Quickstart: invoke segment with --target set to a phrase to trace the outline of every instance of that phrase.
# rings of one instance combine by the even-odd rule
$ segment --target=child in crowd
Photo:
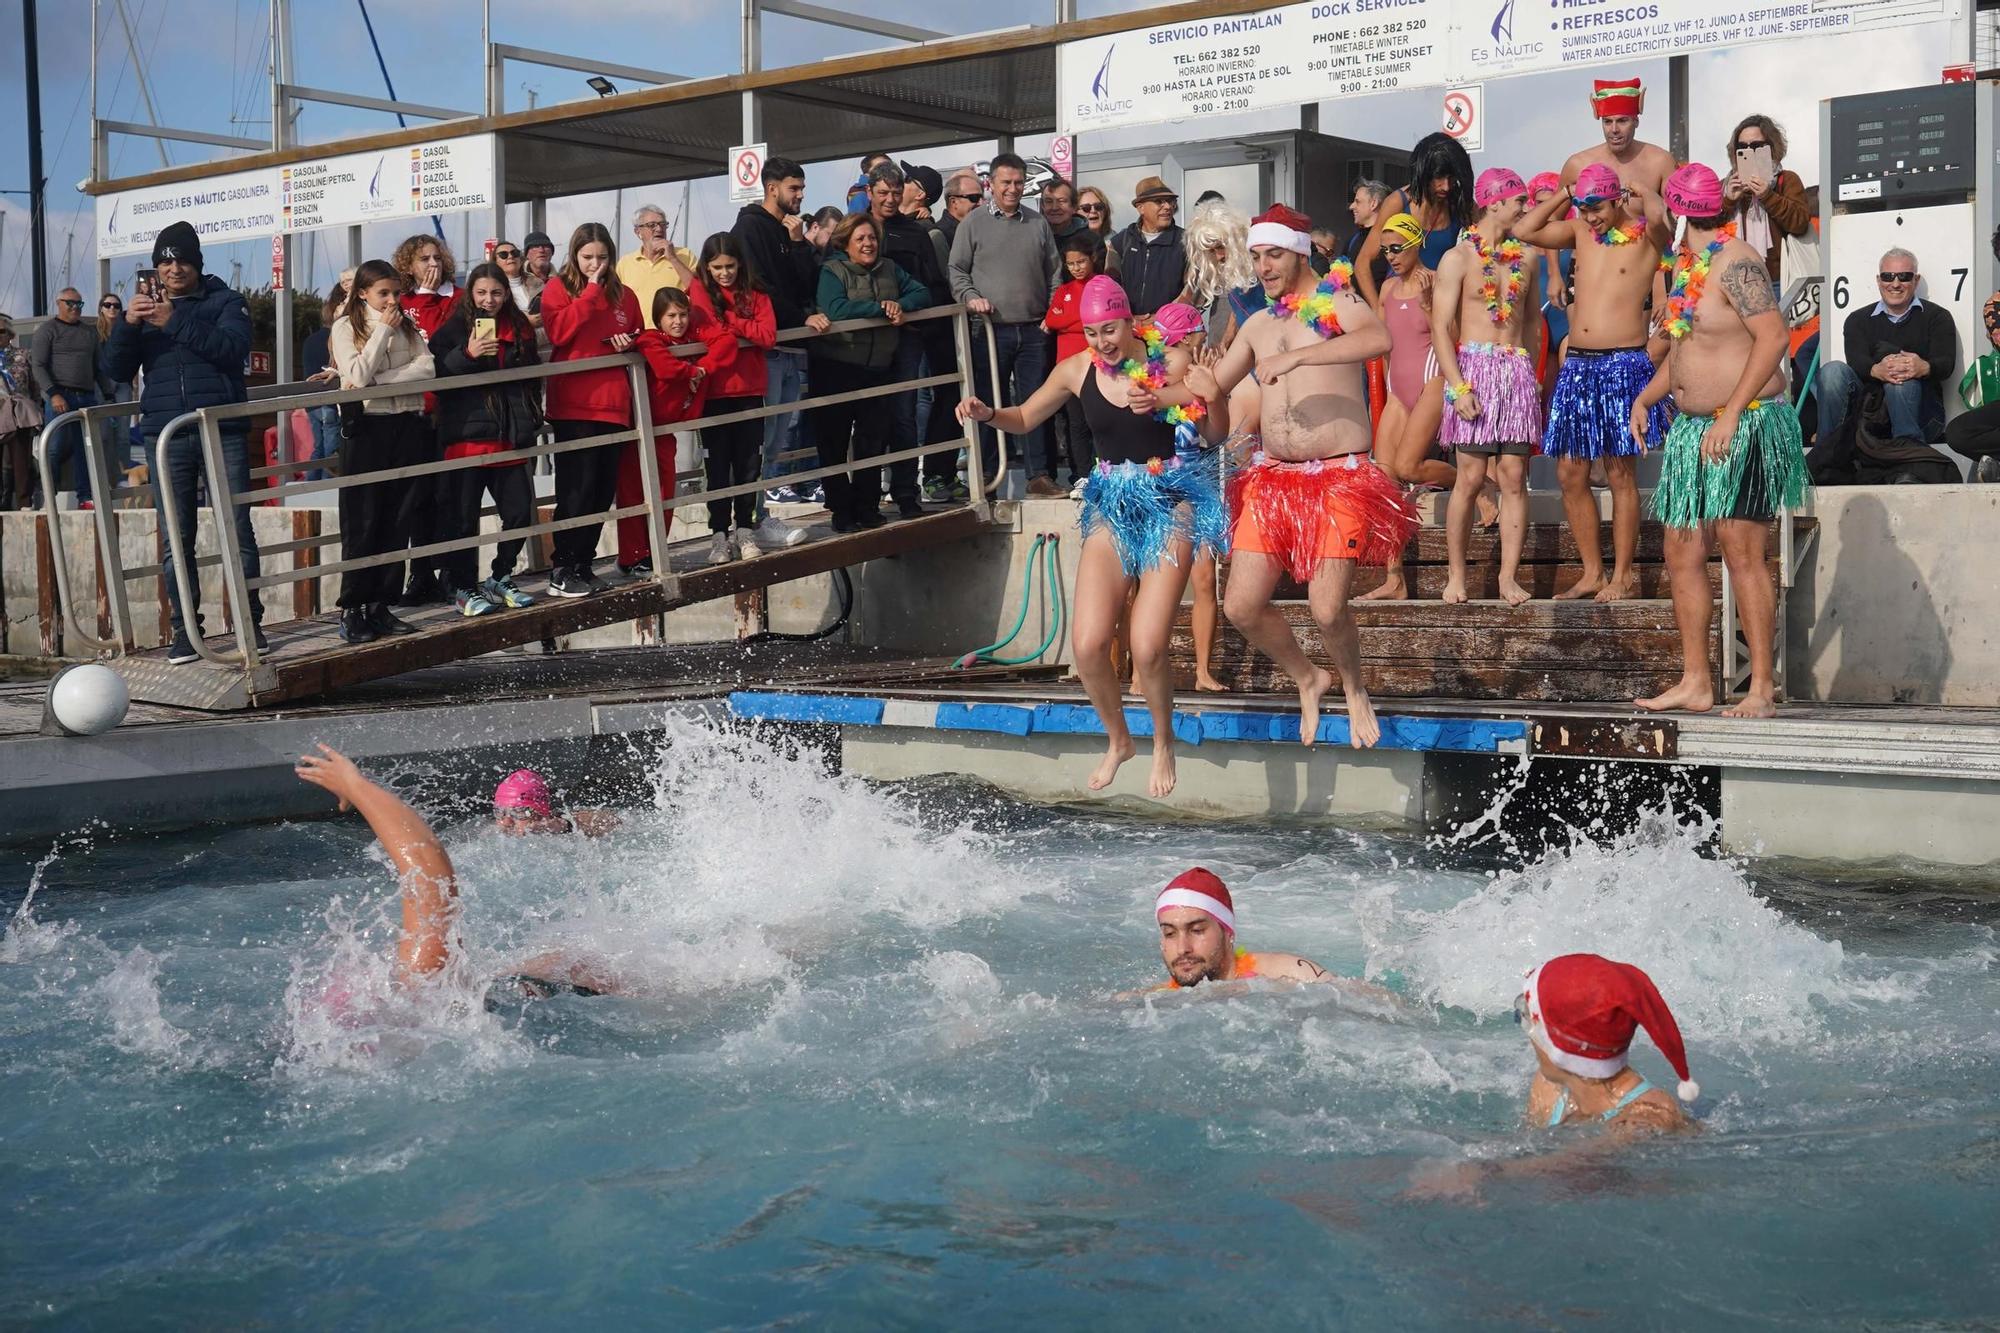
[[[439,474],[449,484],[439,489],[450,501],[442,518],[443,539],[461,539],[477,533],[483,498],[490,493],[505,529],[522,529],[534,524],[535,508],[531,465],[511,457],[510,451],[533,444],[542,422],[539,381],[519,381],[437,393],[437,428],[445,459],[503,455],[488,465]],[[535,329],[516,303],[505,273],[494,263],[475,266],[452,311],[431,337],[431,350],[441,377],[538,365]],[[527,607],[534,599],[516,586],[511,576],[526,539],[499,541],[488,580],[477,581],[477,549],[470,548],[445,555],[441,562],[459,612],[472,617],[505,607]]]
[[[1056,362],[1087,352],[1080,312],[1080,302],[1084,285],[1099,272],[1102,243],[1094,233],[1085,228],[1064,239],[1061,244],[1062,257],[1068,280],[1055,290],[1042,323],[1044,330],[1056,336]],[[1080,500],[1095,460],[1092,440],[1080,401],[1073,398],[1066,401],[1051,423],[1058,446],[1069,463],[1073,480],[1071,498]]]
[[[736,336],[715,320],[696,311],[686,290],[665,286],[656,292],[651,313],[653,326],[640,334],[634,344],[647,361],[650,414],[655,431],[653,443],[662,499],[672,499],[676,491],[677,449],[674,433],[660,428],[669,423],[692,419],[703,414],[709,377],[732,366],[738,355]],[[654,573],[654,558],[645,514],[618,519],[618,565],[622,573],[643,578]],[[620,465],[616,502],[621,509],[644,501],[643,473],[637,448],[627,451]],[[699,361],[685,360],[672,349],[697,340],[708,346]]]
[[[400,307],[401,279],[390,263],[369,260],[357,269],[345,310],[333,327],[329,343],[343,390],[433,379],[434,362],[423,335]],[[339,470],[346,478],[424,463],[435,446],[420,394],[399,394],[344,406]],[[338,495],[343,560],[353,560],[405,549],[420,505],[436,490],[427,478],[345,486]],[[342,640],[358,644],[414,631],[388,609],[401,581],[401,565],[384,564],[343,573],[339,597]]]
[[[708,385],[707,415],[716,416],[761,407],[767,387],[767,352],[775,346],[777,329],[773,305],[733,233],[719,231],[705,241],[697,265],[698,282],[691,292],[693,308],[752,345],[727,368],[719,371]],[[773,519],[760,529],[755,525],[759,494],[755,489],[708,504],[712,564],[761,554],[760,544],[785,543],[791,531]],[[752,418],[701,430],[706,457],[706,482],[710,491],[755,483],[761,476],[763,419]]]
[[[644,326],[636,296],[617,278],[615,249],[607,229],[600,223],[583,223],[572,233],[565,265],[541,292],[543,326],[552,348],[551,361],[586,360],[629,349]],[[632,427],[631,377],[625,367],[613,366],[557,376],[547,382],[545,409],[557,442],[585,439]],[[629,441],[559,452],[555,456],[555,520],[562,521],[608,510],[615,494],[621,457]],[[555,531],[549,593],[559,597],[584,597],[611,587],[592,572],[602,524],[587,523]]]

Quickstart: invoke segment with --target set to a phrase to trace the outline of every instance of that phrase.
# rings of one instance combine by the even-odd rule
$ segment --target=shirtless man
[[[1337,262],[1323,281],[1309,267],[1309,233],[1289,227],[1272,209],[1253,223],[1248,240],[1259,278],[1273,306],[1253,314],[1216,367],[1195,367],[1187,384],[1227,424],[1229,393],[1254,367],[1262,384],[1260,423],[1262,451],[1237,480],[1238,511],[1223,610],[1246,638],[1290,676],[1300,692],[1302,744],[1312,746],[1317,738],[1321,700],[1334,678],[1309,658],[1271,600],[1282,574],[1307,587],[1311,612],[1340,677],[1348,707],[1351,743],[1358,748],[1374,746],[1381,732],[1361,675],[1358,629],[1348,604],[1357,564],[1381,564],[1402,548],[1416,529],[1416,514],[1394,482],[1370,459],[1370,416],[1363,371],[1366,361],[1389,351],[1387,330],[1351,287],[1351,269]]]
[[[1542,451],[1556,458],[1564,508],[1582,564],[1582,577],[1555,596],[1560,600],[1594,596],[1602,602],[1635,596],[1634,562],[1640,517],[1635,458],[1663,437],[1671,416],[1664,406],[1655,406],[1648,437],[1636,440],[1628,430],[1631,405],[1652,377],[1646,306],[1662,255],[1673,235],[1661,201],[1642,183],[1622,187],[1612,168],[1596,162],[1581,171],[1572,195],[1554,194],[1519,223],[1515,232],[1522,241],[1552,251],[1573,249],[1577,295],[1571,307],[1568,348],[1550,404]],[[1601,458],[1612,493],[1614,569],[1609,581],[1604,576],[1597,503],[1590,487],[1591,464]],[[1560,220],[1573,202],[1581,216],[1576,220]]]
[[[1472,229],[1441,261],[1432,293],[1432,354],[1444,378],[1446,404],[1439,441],[1455,449],[1457,470],[1447,509],[1448,580],[1441,599],[1449,604],[1467,601],[1467,553],[1475,509],[1492,459],[1499,481],[1500,596],[1517,606],[1531,597],[1517,579],[1527,521],[1526,478],[1528,460],[1542,438],[1540,390],[1532,347],[1539,348],[1538,254],[1511,234],[1527,203],[1527,186],[1516,172],[1495,167],[1479,176],[1474,199],[1482,213]]]
[[[1585,167],[1595,164],[1611,167],[1624,186],[1643,186],[1656,197],[1677,164],[1669,151],[1635,138],[1646,92],[1639,79],[1611,81],[1594,80],[1590,101],[1592,116],[1599,121],[1603,143],[1577,152],[1567,159],[1559,178],[1563,188],[1572,190]],[[1558,308],[1566,307],[1572,297],[1558,273],[1551,296]]]
[[[1679,413],[1666,438],[1663,473],[1653,498],[1654,513],[1666,524],[1665,557],[1683,652],[1683,677],[1664,694],[1636,701],[1641,709],[1707,711],[1715,700],[1707,653],[1712,601],[1706,566],[1711,541],[1719,543],[1749,647],[1751,682],[1744,698],[1724,713],[1738,718],[1774,715],[1774,591],[1765,560],[1767,529],[1779,508],[1797,508],[1808,488],[1799,422],[1785,392],[1786,331],[1760,254],[1736,235],[1734,208],[1711,169],[1695,163],[1676,172],[1667,185],[1666,206],[1688,222],[1666,296],[1662,324],[1671,346],[1667,357],[1632,408],[1632,432],[1649,429],[1648,413],[1670,393]]]
[[[1339,976],[1296,954],[1269,952],[1250,953],[1236,945],[1233,900],[1224,882],[1210,870],[1196,866],[1184,872],[1162,888],[1155,902],[1161,953],[1170,978],[1152,991],[1189,989],[1202,983],[1266,979],[1335,985],[1370,998],[1397,1003],[1393,993],[1373,984]]]

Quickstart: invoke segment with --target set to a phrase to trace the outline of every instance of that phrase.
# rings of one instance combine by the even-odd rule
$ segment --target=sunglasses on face
[[[497,249],[494,253],[495,259],[513,259],[520,257],[520,252],[509,249]]]
[[[1760,139],[1752,141],[1739,139],[1733,144],[1733,149],[1737,151],[1759,147],[1769,147],[1768,142]]]
[[[100,309],[107,310],[118,310],[123,308],[117,301],[106,301],[100,303]]]
[[[1917,274],[1913,271],[1885,272],[1878,272],[1878,281],[1885,283],[1909,283],[1915,281]]]
[[[61,298],[57,303],[63,306],[81,309],[84,303],[81,299],[71,299]]]
[[[646,222],[635,223],[635,230],[652,230],[665,231],[666,223],[662,220],[655,220]]]
[[[1078,211],[1089,214],[1101,213],[1105,211],[1104,206],[1100,204],[1082,204],[1078,206]]]

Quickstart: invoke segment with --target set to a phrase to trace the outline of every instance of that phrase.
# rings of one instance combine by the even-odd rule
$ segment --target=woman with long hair
[[[1235,311],[1238,298],[1250,303],[1250,311],[1264,308],[1263,292],[1252,265],[1247,245],[1248,217],[1219,199],[1197,207],[1186,228],[1189,303],[1202,313],[1205,350],[1224,352],[1247,315],[1239,317]]]
[[[38,486],[32,451],[33,436],[43,423],[42,399],[35,382],[30,351],[18,343],[12,317],[0,312],[0,445],[5,451],[4,462],[11,471],[12,493],[8,500],[9,507],[20,510],[31,509]]]
[[[107,292],[100,300],[95,321],[100,349],[108,344],[112,331],[125,315],[122,299],[115,293]],[[121,469],[132,463],[132,433],[137,417],[104,422],[105,431],[125,436],[124,448],[112,449],[111,454]],[[111,392],[103,401],[107,403],[123,403],[133,400],[135,384],[130,380],[111,384]]]
[[[1116,231],[1112,218],[1112,208],[1108,195],[1096,185],[1085,185],[1077,191],[1077,213],[1083,218],[1087,229],[1097,240],[1101,248],[1100,262],[1105,272],[1115,276],[1118,270],[1117,258],[1111,249],[1110,242]]]
[[[427,340],[448,315],[457,296],[455,258],[442,240],[431,232],[413,234],[398,245],[390,260],[404,286],[398,303],[404,315]],[[430,503],[420,505],[409,536],[412,546],[430,545],[443,537],[442,519],[455,501],[455,486],[447,475],[441,474],[414,484],[431,486]],[[439,556],[410,564],[408,581],[396,605],[413,606],[452,600]],[[424,402],[426,418],[435,410],[435,401],[427,395]],[[434,441],[425,462],[439,458]]]
[[[645,326],[635,295],[619,281],[615,270],[616,250],[608,230],[601,223],[585,222],[572,232],[564,265],[540,292],[543,330],[551,345],[551,362],[585,360],[627,350]],[[624,367],[614,366],[554,376],[546,385],[546,414],[557,442],[576,441],[632,427],[633,409],[630,375]],[[615,493],[622,453],[631,442],[617,442],[555,453],[555,518],[559,522],[607,510]],[[549,593],[572,599],[607,590],[612,585],[595,575],[592,568],[602,528],[600,520],[555,531]]]
[[[1728,146],[1730,170],[1724,182],[1725,199],[1733,206],[1742,239],[1763,258],[1769,275],[1782,296],[1782,258],[1785,239],[1809,234],[1814,216],[1799,175],[1782,167],[1788,144],[1782,129],[1768,115],[1756,114],[1745,117],[1732,132]]]
[[[1460,233],[1474,222],[1474,177],[1468,153],[1456,139],[1437,131],[1419,140],[1411,152],[1408,185],[1387,195],[1377,213],[1378,220],[1355,259],[1355,282],[1363,298],[1380,313],[1380,294],[1374,279],[1375,261],[1387,240],[1383,225],[1389,217],[1405,213],[1415,218],[1423,235],[1419,248],[1420,269],[1411,275],[1417,283],[1427,286],[1430,274],[1457,243]]]
[[[696,264],[697,281],[690,295],[693,308],[754,348],[717,371],[707,384],[706,416],[717,416],[761,407],[768,384],[767,352],[775,346],[777,329],[774,308],[738,239],[731,232],[717,232],[705,240]],[[708,503],[712,564],[761,554],[761,544],[791,541],[788,528],[773,516],[760,529],[756,519],[759,493],[753,490]],[[764,419],[752,418],[700,430],[706,457],[706,483],[711,491],[755,483],[761,476]]]
[[[450,313],[429,340],[440,378],[539,364],[534,325],[516,302],[508,275],[497,263],[483,263],[473,268]],[[446,459],[502,455],[533,444],[541,425],[540,386],[530,380],[438,392],[437,433]],[[439,474],[450,502],[442,518],[440,540],[466,539],[478,531],[483,500],[490,494],[504,529],[525,529],[536,521],[531,467],[528,462],[505,456],[480,467]],[[470,548],[441,556],[441,565],[458,610],[468,618],[503,608],[529,606],[534,599],[515,585],[512,575],[526,540],[518,537],[499,541],[488,579],[477,579],[477,550]]]
[[[392,264],[372,259],[357,268],[345,307],[330,333],[331,355],[344,390],[433,379],[434,363],[423,335],[401,307],[402,279]],[[351,479],[373,472],[418,465],[433,455],[435,437],[424,414],[423,395],[412,393],[373,398],[345,410],[340,455],[341,476]],[[351,560],[406,549],[417,512],[436,493],[430,477],[342,486],[338,500],[342,559]],[[340,638],[350,643],[366,643],[384,635],[409,634],[413,629],[388,610],[400,582],[400,566],[385,564],[343,573],[338,600],[341,613]]]

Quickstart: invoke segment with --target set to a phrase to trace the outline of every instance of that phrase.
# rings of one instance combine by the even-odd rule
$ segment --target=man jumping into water
[[[1270,952],[1251,953],[1236,946],[1233,901],[1224,882],[1209,870],[1197,866],[1182,873],[1161,890],[1155,903],[1162,957],[1170,979],[1153,990],[1189,989],[1202,983],[1266,979],[1333,984],[1379,999],[1394,999],[1390,992],[1371,984],[1337,976],[1308,959],[1294,954]]]
[[[1381,565],[1401,550],[1417,527],[1416,514],[1394,482],[1367,456],[1372,443],[1364,363],[1389,351],[1388,332],[1351,287],[1351,269],[1337,260],[1324,280],[1309,265],[1310,234],[1291,225],[1289,210],[1272,209],[1251,227],[1248,239],[1258,275],[1272,306],[1251,316],[1214,370],[1196,366],[1186,382],[1227,428],[1228,394],[1254,367],[1262,383],[1261,452],[1233,483],[1236,518],[1224,611],[1248,640],[1290,676],[1300,692],[1302,744],[1312,746],[1317,738],[1321,700],[1334,678],[1309,658],[1271,599],[1283,574],[1307,587],[1311,613],[1340,678],[1348,706],[1351,743],[1359,749],[1377,744],[1381,730],[1361,675],[1359,632],[1348,603],[1357,564]]]
[[[1774,645],[1775,597],[1765,555],[1768,525],[1780,509],[1800,506],[1809,487],[1799,421],[1785,394],[1786,332],[1761,255],[1737,236],[1733,211],[1713,170],[1695,163],[1676,172],[1668,184],[1666,206],[1688,222],[1674,265],[1662,321],[1670,353],[1632,408],[1632,431],[1648,429],[1648,413],[1671,392],[1679,413],[1667,435],[1663,473],[1653,496],[1654,513],[1666,524],[1665,556],[1684,656],[1680,683],[1660,695],[1635,701],[1641,709],[1707,712],[1715,702],[1708,653],[1713,598],[1706,565],[1712,543],[1721,545],[1750,657],[1751,677],[1747,695],[1724,713],[1733,717],[1769,717],[1775,714]]]

